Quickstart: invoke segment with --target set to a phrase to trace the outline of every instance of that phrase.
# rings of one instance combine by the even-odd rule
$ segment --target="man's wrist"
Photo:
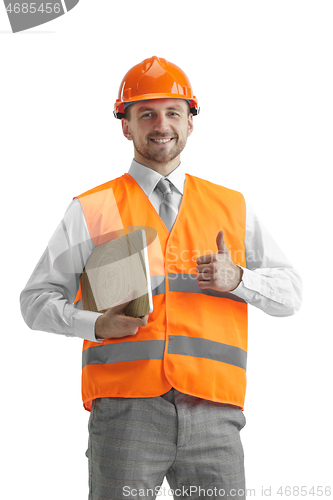
[[[236,266],[238,269],[238,281],[236,286],[232,289],[229,291],[231,292],[237,289],[239,286],[241,284],[244,271],[243,270],[240,266],[236,265]]]
[[[102,324],[101,324],[103,320],[103,315],[102,315],[98,317],[95,323],[95,336],[97,340],[104,340],[105,338],[102,334],[103,328]]]

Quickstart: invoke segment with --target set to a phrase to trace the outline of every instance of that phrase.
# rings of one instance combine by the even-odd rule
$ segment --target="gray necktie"
[[[178,208],[176,205],[176,201],[174,200],[174,196],[171,189],[170,182],[168,179],[161,178],[155,189],[159,189],[162,192],[163,196],[159,211],[159,214],[169,231],[170,232],[172,228],[176,218],[178,212]]]

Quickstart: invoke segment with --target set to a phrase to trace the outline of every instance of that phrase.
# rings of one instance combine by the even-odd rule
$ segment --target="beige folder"
[[[126,306],[124,313],[129,316],[140,317],[153,312],[153,307],[146,236],[144,229],[138,229],[134,231],[96,247],[88,259],[80,279],[82,296],[82,309],[103,313],[126,296],[133,289],[133,300]]]

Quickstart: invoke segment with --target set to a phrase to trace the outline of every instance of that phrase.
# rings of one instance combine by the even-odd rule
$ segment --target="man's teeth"
[[[169,139],[151,139],[155,142],[164,143],[171,141],[171,138],[167,138]]]

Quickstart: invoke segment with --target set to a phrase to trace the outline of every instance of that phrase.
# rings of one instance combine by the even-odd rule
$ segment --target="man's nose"
[[[157,132],[164,133],[169,130],[169,124],[167,118],[163,113],[159,113],[156,118],[154,125],[154,127]]]

